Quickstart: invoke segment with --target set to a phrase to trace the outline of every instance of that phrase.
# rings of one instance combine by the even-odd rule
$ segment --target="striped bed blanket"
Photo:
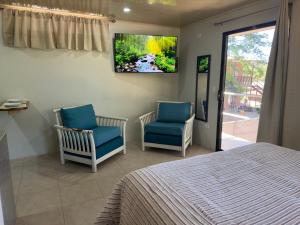
[[[224,225],[233,224],[300,224],[300,152],[264,143],[259,143],[223,152],[214,153],[156,165],[135,171],[124,177],[116,186],[103,211],[99,214],[96,225],[181,225],[220,224]]]

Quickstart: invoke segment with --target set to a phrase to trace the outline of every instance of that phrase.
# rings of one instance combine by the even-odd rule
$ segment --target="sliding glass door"
[[[267,67],[275,28],[273,23],[265,24],[225,33],[223,40],[223,49],[222,72],[219,94],[219,104],[217,146],[217,150],[227,150],[256,142],[260,110]]]

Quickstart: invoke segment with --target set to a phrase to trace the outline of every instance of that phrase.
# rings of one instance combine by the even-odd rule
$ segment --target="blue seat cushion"
[[[100,146],[105,143],[119,136],[121,136],[121,130],[119,127],[109,126],[99,126],[91,130],[93,130],[93,135],[96,147]]]
[[[155,122],[151,122],[145,126],[145,132],[153,133],[158,134],[163,134],[177,136],[182,136],[185,124],[183,123],[177,123]]]
[[[160,122],[167,122],[180,123],[184,123],[190,117],[191,103],[159,103],[158,114],[157,121]]]
[[[116,149],[124,145],[122,136],[119,136],[101,145],[96,148],[96,159],[98,159]],[[67,152],[63,152],[66,154],[75,156],[84,158],[91,159],[91,157],[89,156],[85,156],[77,154]]]
[[[160,144],[176,146],[182,146],[182,137],[180,136],[167,135],[161,134],[150,133],[146,133],[144,137],[144,141],[150,143]]]
[[[87,129],[92,129],[96,127],[97,125],[95,113],[92,105],[91,104],[72,108],[65,109],[61,108],[60,113],[63,125],[64,126],[68,128]]]
[[[101,145],[96,148],[96,157],[97,159],[100,158],[110,152],[122,146],[123,146],[123,137],[119,136]]]

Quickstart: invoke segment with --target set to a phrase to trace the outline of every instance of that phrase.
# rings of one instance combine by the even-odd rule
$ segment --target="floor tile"
[[[58,181],[60,186],[69,186],[84,183],[90,181],[96,180],[98,176],[96,173],[92,173],[89,169],[88,171],[83,168],[82,170],[74,171],[59,171]]]
[[[13,160],[11,164],[14,190],[17,202],[17,212],[18,216],[17,225],[90,225],[94,224],[97,213],[99,213],[104,205],[105,199],[111,195],[113,188],[120,180],[124,176],[134,170],[146,167],[155,164],[170,161],[184,159],[179,152],[161,149],[149,148],[143,152],[140,145],[135,143],[130,143],[127,148],[127,155],[118,154],[110,158],[99,164],[97,173],[92,173],[90,166],[68,161],[63,165],[60,164],[59,153],[28,158],[21,160]],[[194,145],[187,150],[187,157],[210,153],[211,151],[196,145]]]
[[[22,168],[16,167],[18,168],[13,168],[11,169],[12,181],[14,191],[15,199],[15,201],[19,192],[20,185],[22,176]]]
[[[36,177],[40,177],[41,176],[49,178],[57,178],[57,171],[53,168],[51,168],[46,165],[40,166],[24,166],[22,169],[22,178],[29,179]]]
[[[96,198],[96,199],[82,203],[83,204],[76,204],[68,207],[64,207],[63,210],[65,221],[65,225],[93,225],[96,221],[97,214],[101,212],[103,208],[105,203],[105,199]]]
[[[13,159],[15,160],[10,160],[10,165],[11,169],[18,168],[22,167],[24,163],[24,159]]]
[[[105,179],[99,178],[98,181],[98,185],[102,194],[103,197],[105,198],[109,197],[112,192],[113,189],[115,185],[119,182],[121,178],[117,177],[106,177]]]
[[[49,167],[53,168],[61,166],[60,165],[59,155],[58,152],[57,153],[47,154],[33,157],[27,158],[24,159],[23,166],[28,166],[45,167]]]
[[[57,208],[61,207],[61,203],[59,194],[59,190],[56,190],[48,189],[43,192],[26,194],[19,194],[17,200],[17,213],[18,217],[21,217],[34,214],[45,212],[51,210],[57,209]]]
[[[54,190],[54,189],[58,190],[58,181],[57,179],[52,177],[53,176],[48,176],[41,174],[30,174],[32,175],[26,174],[27,175],[24,174],[20,183],[19,190],[19,194],[36,193],[43,192],[46,190],[50,189]]]
[[[191,150],[187,152],[187,156],[190,157],[196,156],[199,155],[207,154],[215,152],[215,151],[210,150],[202,147],[196,146],[191,146],[190,149]]]
[[[103,197],[103,196],[96,181],[90,180],[92,181],[87,181],[83,182],[73,185],[68,185],[64,183],[63,184],[59,183],[60,189],[60,193],[62,204],[65,206],[83,202],[94,199]]]
[[[152,165],[152,163],[148,161],[147,156],[145,156],[148,153],[144,153],[144,157],[143,156],[143,152],[141,153],[138,152],[135,156],[127,156],[125,157],[121,160],[119,162],[120,167],[123,169],[124,173],[128,173],[135,170]]]
[[[17,220],[16,225],[64,225],[64,221],[63,214],[61,209],[54,209],[56,210],[46,211],[48,212],[39,213],[27,216],[19,217]]]
[[[114,158],[113,156],[111,160],[106,162],[101,163],[98,165],[98,169],[97,174],[99,178],[114,177],[122,178],[123,176],[127,174],[127,171],[123,171],[125,170],[120,166],[120,164],[118,160],[114,160]]]

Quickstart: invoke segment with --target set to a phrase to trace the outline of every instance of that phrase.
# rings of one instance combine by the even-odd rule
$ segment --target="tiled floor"
[[[119,154],[107,160],[98,166],[98,173],[91,173],[90,167],[80,164],[68,162],[63,167],[59,162],[58,154],[47,155],[19,160],[11,161],[15,198],[16,196],[17,213],[18,217],[17,221],[17,225],[92,225],[95,221],[97,213],[101,211],[106,199],[110,194],[115,183],[126,174],[134,170],[154,164],[174,160],[182,159],[180,153],[166,150],[150,149],[144,152],[141,151],[139,146],[132,144],[128,144],[127,155]],[[194,145],[187,150],[187,157],[209,153],[212,151]]]

